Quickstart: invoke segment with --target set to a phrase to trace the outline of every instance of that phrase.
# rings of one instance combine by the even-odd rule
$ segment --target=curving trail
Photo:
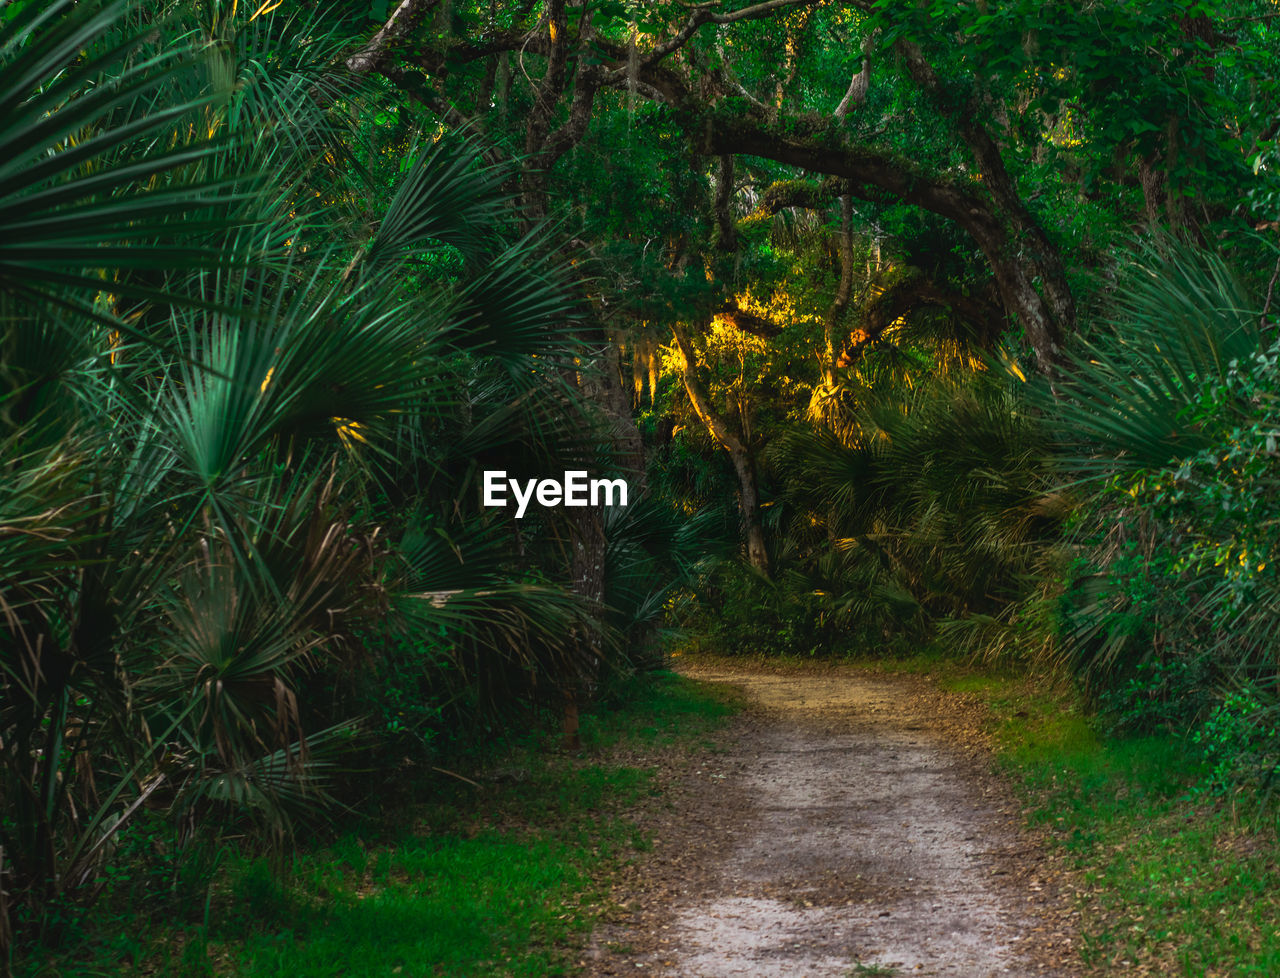
[[[1040,853],[1034,842],[1018,833],[1016,809],[1002,784],[987,774],[979,751],[961,749],[977,735],[975,720],[919,679],[871,675],[846,668],[769,673],[720,663],[681,670],[695,678],[739,686],[754,704],[726,747],[686,773],[653,855],[644,861],[623,900],[625,916],[597,930],[588,963],[590,975],[650,974],[684,978],[844,978],[851,975],[923,975],[956,978],[1020,975],[1070,975],[1071,949],[1062,904],[1041,881]]]

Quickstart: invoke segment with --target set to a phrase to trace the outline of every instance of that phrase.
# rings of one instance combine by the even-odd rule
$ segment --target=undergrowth
[[[375,820],[353,821],[277,866],[266,856],[226,846],[212,860],[217,869],[198,885],[151,893],[150,900],[105,900],[58,954],[36,950],[17,964],[19,975],[77,978],[107,974],[280,976],[550,976],[570,973],[610,870],[651,847],[649,841],[623,814],[659,792],[654,769],[645,760],[666,747],[699,748],[735,706],[733,700],[665,672],[632,683],[582,717],[583,750],[573,755],[555,752],[538,736],[500,761],[464,771],[417,773],[402,797]],[[140,858],[132,869],[146,870]]]

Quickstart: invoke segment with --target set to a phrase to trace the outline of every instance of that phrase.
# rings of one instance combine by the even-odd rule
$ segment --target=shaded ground
[[[615,892],[618,908],[597,931],[586,961],[591,976],[650,974],[687,978],[879,975],[984,976],[1072,974],[1071,915],[1051,884],[1053,875],[1034,840],[1020,833],[1016,807],[1003,784],[988,774],[977,708],[914,677],[874,676],[846,667],[777,671],[720,663],[682,669],[688,676],[740,686],[753,704],[721,748],[682,774],[670,808],[657,819],[655,851],[634,867]]]

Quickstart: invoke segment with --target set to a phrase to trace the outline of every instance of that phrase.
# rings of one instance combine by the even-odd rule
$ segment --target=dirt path
[[[1019,832],[1017,813],[1004,785],[987,774],[981,748],[962,749],[981,740],[976,710],[914,678],[872,676],[849,669],[774,673],[717,665],[682,670],[697,678],[737,685],[754,703],[722,750],[684,774],[669,811],[659,820],[655,850],[615,894],[622,910],[595,934],[587,965],[591,976],[651,974],[685,978],[790,978],[862,975],[919,975],[979,978],[1014,975],[1071,975],[1070,916],[1047,882],[1037,845]]]

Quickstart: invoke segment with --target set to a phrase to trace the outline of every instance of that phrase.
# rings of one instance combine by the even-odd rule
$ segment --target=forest
[[[0,0],[0,977],[24,975],[977,975],[1280,975],[1280,2],[1262,0]],[[749,772],[786,771],[824,742],[851,764],[922,728],[956,787],[956,845],[1022,852],[990,900],[1028,904],[1026,959],[1007,957],[1021,936],[973,940],[972,959],[929,958],[934,939],[844,931],[842,949],[769,970],[761,956],[713,962],[688,948],[737,953],[723,934],[652,943],[706,925],[687,887],[714,889],[720,850],[784,825]],[[815,769],[826,810],[915,804],[876,795],[874,770]],[[1019,825],[999,828],[966,799],[996,777]],[[838,901],[854,915],[897,917],[896,884]],[[672,846],[693,853],[682,898],[659,891]],[[789,909],[828,905],[789,875]]]

